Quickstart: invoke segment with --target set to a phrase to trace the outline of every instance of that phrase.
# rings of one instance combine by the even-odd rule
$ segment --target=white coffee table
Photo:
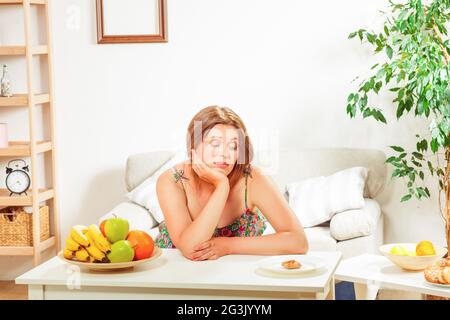
[[[15,283],[28,285],[29,299],[214,299],[334,299],[334,283],[333,274],[341,258],[341,252],[313,252],[308,254],[325,259],[326,265],[321,271],[315,271],[311,274],[295,278],[286,276],[270,277],[255,271],[255,263],[259,260],[269,256],[243,255],[228,255],[217,260],[193,261],[187,259],[176,249],[163,249],[162,256],[146,264],[137,266],[132,270],[128,270],[112,272],[95,272],[77,269],[77,267],[68,264],[56,257],[49,260],[17,278]]]
[[[446,297],[450,297],[450,288],[442,288],[425,282],[423,271],[413,272],[415,271],[406,271],[398,267],[385,257],[380,255],[365,254],[342,261],[335,272],[335,280],[354,282],[356,299],[367,300],[373,300],[375,299],[379,289],[387,289],[400,290]]]

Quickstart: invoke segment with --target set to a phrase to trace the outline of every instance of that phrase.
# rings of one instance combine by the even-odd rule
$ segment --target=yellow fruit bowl
[[[157,259],[162,254],[162,250],[157,246],[155,246],[153,252],[152,256],[146,259],[139,260],[135,261],[116,263],[99,263],[83,262],[75,260],[70,260],[65,258],[62,251],[58,253],[58,257],[66,263],[78,266],[81,268],[85,268],[90,270],[99,271],[112,271],[116,270],[132,268],[135,266]]]
[[[393,247],[402,247],[406,249],[411,254],[415,254],[416,250],[417,243],[394,243],[392,244],[387,244],[380,246],[380,252],[396,265],[406,270],[413,271],[419,271],[423,270],[428,266],[432,264],[437,261],[445,255],[448,249],[442,247],[434,246],[435,255],[406,255],[390,253]]]

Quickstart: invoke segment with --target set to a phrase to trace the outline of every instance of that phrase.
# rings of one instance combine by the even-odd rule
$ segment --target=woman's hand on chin
[[[191,260],[197,261],[208,260],[215,260],[219,258],[228,254],[228,249],[226,241],[228,239],[225,237],[214,237],[198,245],[194,248],[194,252],[191,255]]]
[[[193,169],[201,179],[215,186],[216,187],[220,184],[229,184],[228,177],[220,171],[212,169],[205,164],[200,157],[198,157],[194,149],[191,149],[192,159],[192,167]]]

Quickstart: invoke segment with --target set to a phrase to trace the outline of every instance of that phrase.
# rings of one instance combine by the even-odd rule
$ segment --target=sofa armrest
[[[130,226],[130,230],[141,230],[150,233],[150,230],[158,225],[157,221],[154,219],[147,209],[130,201],[131,202],[123,202],[119,204],[106,214],[99,218],[99,225],[102,221],[115,216],[128,220]]]

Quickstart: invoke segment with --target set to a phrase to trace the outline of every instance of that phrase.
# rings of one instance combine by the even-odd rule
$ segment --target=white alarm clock
[[[31,184],[31,180],[29,174],[28,175],[29,170],[28,166],[24,160],[20,159],[15,159],[8,162],[6,169],[6,174],[7,174],[5,183],[7,188],[10,192],[10,196],[14,194],[18,194],[19,195],[23,193],[27,194],[26,192],[29,188]],[[15,161],[15,163],[11,168],[10,164]],[[19,164],[23,163],[23,165]]]

